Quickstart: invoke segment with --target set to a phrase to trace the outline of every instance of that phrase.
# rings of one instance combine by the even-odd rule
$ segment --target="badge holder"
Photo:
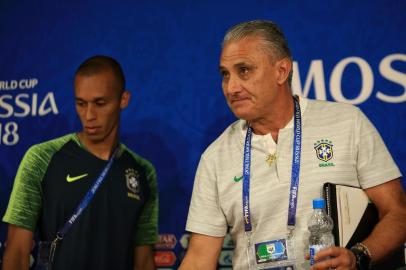
[[[260,269],[265,270],[269,269],[276,270],[295,270],[296,259],[294,250],[293,237],[280,237],[282,238],[261,242],[252,243],[252,239],[247,239],[248,243],[247,248],[247,255],[249,267],[249,270],[256,270]],[[251,237],[248,234],[247,237]]]
[[[58,242],[62,240],[62,238],[58,236],[51,242],[52,241],[40,241],[39,243],[37,260],[37,264],[35,270],[51,270],[52,268],[52,263],[54,258],[55,252]]]

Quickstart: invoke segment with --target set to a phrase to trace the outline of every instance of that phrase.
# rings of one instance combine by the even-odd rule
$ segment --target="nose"
[[[226,94],[228,94],[232,95],[241,91],[241,84],[239,78],[236,76],[232,76],[230,75],[228,79],[225,81],[223,81],[223,89]]]
[[[96,117],[95,109],[93,104],[89,103],[86,109],[86,113],[85,116],[87,121],[95,119]]]

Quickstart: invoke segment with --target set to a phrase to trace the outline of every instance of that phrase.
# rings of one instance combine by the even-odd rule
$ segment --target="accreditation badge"
[[[57,245],[61,238],[56,237],[53,241],[40,241],[38,247],[38,251],[37,262],[35,270],[52,270],[52,265]]]
[[[40,241],[38,245],[38,251],[36,268],[34,269],[39,270],[46,270],[50,269],[51,263],[50,258],[50,254],[52,242],[50,242]]]
[[[260,242],[251,242],[251,239],[248,243],[247,251],[249,267],[250,270],[264,269],[283,270],[292,270],[296,269],[295,266],[296,259],[295,258],[293,243],[293,237],[284,237],[276,239]]]

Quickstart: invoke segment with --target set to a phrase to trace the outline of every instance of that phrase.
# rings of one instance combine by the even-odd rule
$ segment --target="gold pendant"
[[[266,163],[267,162],[269,166],[273,166],[272,165],[276,160],[276,153],[272,153],[274,154],[269,154],[266,159]]]

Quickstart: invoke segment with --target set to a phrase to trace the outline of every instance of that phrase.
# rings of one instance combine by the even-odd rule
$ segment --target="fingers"
[[[341,252],[342,252],[343,248],[337,247],[331,247],[323,249],[316,253],[315,258],[316,261],[322,259],[322,258],[331,257],[336,257],[340,256]]]
[[[331,269],[338,269],[336,270],[345,269],[355,269],[355,257],[350,250],[344,248],[338,247],[332,247],[320,251],[316,254],[315,259],[316,262],[312,268],[312,270]]]
[[[334,269],[339,269],[340,265],[341,266],[339,258],[333,258],[329,259],[325,259],[321,261],[319,261],[315,264],[313,266],[311,269],[313,270],[317,270]]]

